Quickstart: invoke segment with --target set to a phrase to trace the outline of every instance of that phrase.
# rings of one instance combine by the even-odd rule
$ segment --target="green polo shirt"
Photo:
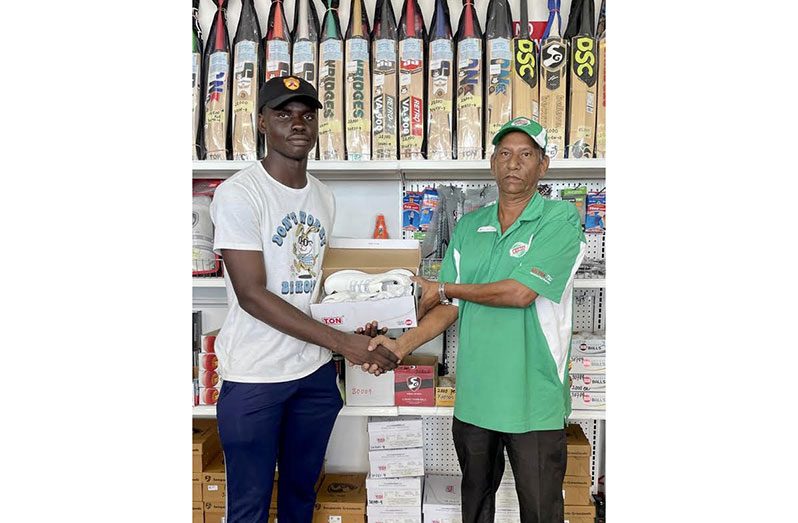
[[[495,307],[456,299],[459,310],[459,343],[456,366],[456,398],[454,414],[459,420],[484,428],[510,433],[562,429],[571,407],[569,386],[567,377],[572,327],[573,277],[584,256],[586,244],[578,211],[571,202],[545,199],[536,193],[517,220],[502,235],[498,215],[498,205],[491,205],[464,215],[457,224],[442,264],[439,281],[451,283],[481,284],[513,279],[535,291],[539,295],[527,308]]]

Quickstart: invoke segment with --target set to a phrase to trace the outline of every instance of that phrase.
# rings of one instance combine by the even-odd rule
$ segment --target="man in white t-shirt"
[[[214,251],[224,258],[229,311],[215,344],[223,383],[217,405],[218,427],[224,453],[226,473],[226,523],[260,523],[268,519],[275,465],[279,460],[278,520],[284,523],[306,523],[311,521],[316,496],[314,487],[320,473],[330,434],[342,404],[331,351],[340,353],[353,364],[374,363],[382,370],[395,369],[397,357],[382,346],[375,352],[368,352],[369,336],[337,331],[309,317],[310,300],[318,294],[320,270],[334,220],[335,208],[332,191],[306,172],[308,153],[316,143],[318,131],[317,109],[321,108],[315,88],[300,78],[290,76],[270,79],[260,90],[258,128],[265,136],[268,153],[264,159],[236,173],[218,187],[210,210],[215,227]]]

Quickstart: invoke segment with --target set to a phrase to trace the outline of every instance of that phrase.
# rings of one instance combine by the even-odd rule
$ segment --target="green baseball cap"
[[[517,131],[523,132],[530,136],[535,143],[545,152],[547,145],[547,130],[537,122],[529,118],[523,117],[517,117],[512,120],[504,124],[494,136],[492,140],[493,146],[497,145],[503,136],[510,132]]]

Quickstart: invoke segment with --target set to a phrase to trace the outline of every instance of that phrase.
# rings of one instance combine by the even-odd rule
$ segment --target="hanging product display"
[[[201,29],[199,25],[198,14],[198,8],[199,0],[193,0],[193,8],[192,12],[193,18],[192,31],[193,35],[192,42],[192,138],[193,142],[192,147],[192,159],[197,160],[201,158],[201,142],[200,125],[202,110],[202,91],[201,87],[202,83],[202,48]]]
[[[204,122],[203,129],[204,145],[207,160],[228,160],[228,128],[230,95],[230,70],[231,62],[230,57],[229,38],[226,22],[226,0],[215,0],[217,8],[205,49],[203,65],[205,92]]]
[[[267,34],[264,39],[264,51],[265,57],[264,82],[274,77],[289,76],[291,69],[291,38],[286,19],[282,0],[272,0],[269,14]]]
[[[301,78],[317,89],[318,73],[318,45],[319,23],[313,0],[298,0],[294,12],[292,63],[291,74]],[[317,146],[309,152],[309,159],[315,159]]]
[[[319,54],[319,81],[318,92],[323,108],[320,113],[319,124],[319,160],[341,160],[345,159],[343,118],[343,77],[344,73],[343,64],[343,43],[337,11],[339,0],[327,0],[327,9],[323,20]]]
[[[585,233],[603,233],[606,226],[606,193],[602,190],[601,192],[588,194],[586,200],[585,229]]]
[[[457,159],[466,160],[475,160],[482,159],[482,82],[482,35],[474,5],[472,0],[464,0],[464,5],[460,18],[456,36],[457,54],[457,136],[456,140],[457,152]]]
[[[512,104],[512,118],[523,117],[530,118],[535,121],[540,121],[539,104],[539,79],[538,48],[535,42],[530,38],[527,0],[520,0],[520,34],[513,42]]]
[[[242,7],[233,47],[234,51],[232,95],[232,146],[233,160],[254,161],[263,155],[262,139],[257,127],[257,98],[260,85],[259,81],[262,63],[261,32],[253,0],[243,0]]]
[[[487,72],[486,81],[486,120],[484,141],[486,159],[492,155],[494,147],[492,140],[494,134],[506,123],[512,119],[512,87],[511,80],[512,60],[511,41],[513,36],[512,29],[512,16],[508,0],[490,0],[488,5],[485,36],[485,44]]]
[[[218,275],[221,264],[220,258],[213,251],[214,229],[210,214],[210,206],[216,187],[221,184],[223,180],[193,180],[192,232],[192,260],[193,264],[192,271],[192,276],[211,276]]]
[[[453,156],[453,144],[452,127],[453,123],[454,73],[454,47],[448,5],[445,0],[435,0],[435,6],[430,29],[428,79],[427,158],[433,160],[450,160]]]
[[[598,84],[596,134],[595,154],[596,158],[605,158],[606,154],[606,67],[606,45],[605,22],[605,0],[602,0],[597,31],[598,37]]]
[[[416,0],[405,0],[399,25],[399,114],[400,120],[399,135],[400,159],[423,159],[422,151],[424,134],[424,109],[425,105],[424,84],[424,48],[426,40],[426,32],[423,16]]]
[[[373,90],[372,135],[373,160],[397,160],[397,154],[397,63],[397,28],[391,0],[379,0],[376,7],[372,38]]]
[[[371,82],[369,49],[370,45],[370,30],[368,16],[361,0],[352,0],[348,27],[346,33],[346,83],[345,87],[346,113],[346,128],[345,133],[347,160],[369,160],[371,155]]]
[[[561,36],[560,0],[548,0],[549,18],[542,40],[540,59],[541,80],[540,85],[540,124],[547,129],[547,154],[552,159],[563,159],[565,154],[565,128],[566,124],[567,74],[568,52],[567,43]]]
[[[566,34],[566,38],[570,38],[571,53],[570,74],[570,88],[569,109],[570,113],[567,158],[592,158],[595,145],[596,105],[598,70],[597,42],[595,38],[593,0],[582,0],[578,14],[577,33],[573,36]]]

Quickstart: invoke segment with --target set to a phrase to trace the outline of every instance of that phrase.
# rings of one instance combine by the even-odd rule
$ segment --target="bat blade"
[[[319,124],[319,150],[320,160],[341,160],[345,159],[343,121],[343,59],[343,48],[342,41],[330,39],[321,43],[319,57],[320,64],[318,93],[323,105],[321,112]]]
[[[548,37],[543,40],[540,52],[540,80],[539,84],[540,94],[540,124],[547,129],[548,144],[546,153],[552,159],[563,159],[565,154],[565,135],[567,120],[566,108],[567,90],[566,83],[568,71],[568,44],[560,35],[559,0],[549,0],[550,15],[546,31]]]
[[[452,156],[452,102],[454,91],[453,67],[454,49],[451,39],[438,39],[430,42],[430,65],[428,73],[428,95],[429,93],[427,144],[428,158],[435,160],[450,160]]]
[[[512,118],[512,62],[513,58],[512,47],[512,17],[507,0],[491,0],[488,7],[485,36],[486,44],[486,95],[487,107],[484,143],[486,158],[493,153],[492,137],[501,127]]]
[[[576,159],[581,158],[592,158],[595,146],[596,104],[598,73],[598,65],[597,42],[593,35],[593,20],[589,18],[593,12],[593,0],[583,0],[580,13],[579,32],[571,41],[570,88],[570,114],[567,157]]]
[[[601,38],[598,44],[599,51],[598,64],[598,86],[597,109],[595,158],[606,158],[606,92],[605,88],[606,80],[606,38]]]
[[[423,42],[422,38],[407,38],[399,42],[399,89],[400,137],[400,159],[422,159],[424,88],[424,73]]]
[[[478,38],[468,38],[461,40],[458,44],[458,76],[457,99],[457,159],[474,160],[482,159],[482,66],[481,60],[482,52],[482,40]]]
[[[373,80],[373,157],[377,160],[397,160],[397,51],[396,42],[392,39],[380,39],[373,42],[374,71]]]

